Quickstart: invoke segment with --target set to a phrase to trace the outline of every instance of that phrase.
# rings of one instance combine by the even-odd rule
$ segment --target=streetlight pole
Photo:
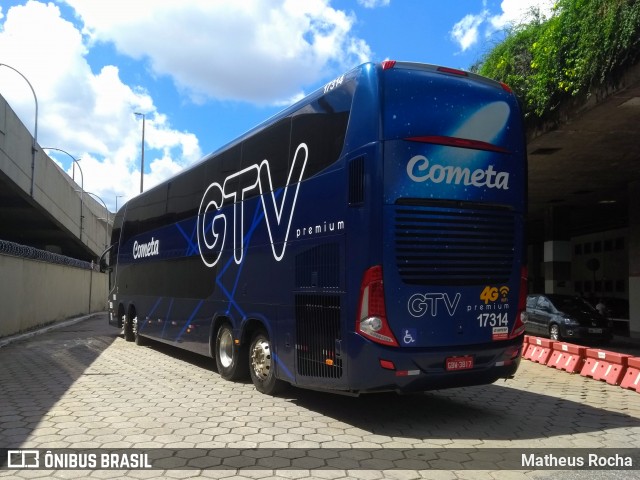
[[[79,160],[74,157],[69,153],[63,149],[52,147],[42,147],[43,150],[52,150],[60,152],[65,154],[69,156],[73,161],[74,167],[77,163],[81,176],[81,181],[80,210],[80,231],[79,238],[82,243],[83,221],[84,216],[83,213],[83,197],[84,193],[83,182],[83,172],[80,166]]]
[[[122,195],[115,195],[115,211],[117,214],[118,208],[118,198],[120,198],[124,196]]]
[[[35,168],[35,158],[37,150],[38,122],[38,104],[37,97],[33,88],[27,77],[15,68],[7,64],[0,63],[0,67],[4,66],[16,72],[26,81],[30,88],[32,92],[34,98],[35,104],[35,119],[34,134],[32,142],[32,154],[31,177],[30,196],[33,197],[34,189],[34,184],[35,176],[34,178]]]
[[[140,193],[144,192],[143,191],[143,187],[144,165],[145,141],[145,126],[146,114],[137,112],[133,112],[137,116],[142,116],[142,130],[141,153],[141,163],[140,186]]]
[[[73,162],[72,167],[72,179],[75,183],[75,167],[77,163],[79,167],[79,163],[78,162],[82,159],[77,159]],[[81,180],[82,178],[82,173],[81,175]]]

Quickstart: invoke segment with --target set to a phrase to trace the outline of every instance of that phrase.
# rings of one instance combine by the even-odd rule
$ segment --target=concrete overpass
[[[549,293],[579,293],[596,298],[606,297],[611,303],[629,301],[630,331],[640,337],[640,63],[629,69],[616,83],[591,93],[588,99],[578,99],[575,104],[563,107],[558,121],[528,132],[529,182],[529,219],[528,223],[530,290]]]
[[[104,206],[90,195],[82,192],[80,186],[76,183],[51,160],[40,146],[35,145],[35,154],[32,155],[33,137],[0,94],[0,239],[27,245],[87,261],[95,260],[105,250],[105,245],[109,243],[113,216]]]
[[[0,338],[68,318],[106,309],[108,275],[98,272],[90,262],[95,261],[108,243],[111,227],[113,216],[107,209],[80,189],[41,149],[4,99],[0,95],[0,302],[2,309],[0,316]]]

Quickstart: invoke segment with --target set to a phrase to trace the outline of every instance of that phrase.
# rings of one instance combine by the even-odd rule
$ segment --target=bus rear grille
[[[341,340],[340,317],[340,297],[336,295],[308,294],[297,294],[295,298],[296,318],[296,347],[297,373],[302,376],[329,378],[342,378],[342,360],[337,349]]]
[[[507,282],[511,274],[514,257],[515,233],[515,217],[513,211],[507,210],[481,208],[480,206],[396,205],[395,220],[395,245],[397,268],[402,279],[406,284],[421,285],[482,285]]]
[[[338,243],[329,243],[315,246],[299,254],[295,258],[295,287],[306,291],[313,290],[327,290],[334,291],[340,287],[340,251]]]

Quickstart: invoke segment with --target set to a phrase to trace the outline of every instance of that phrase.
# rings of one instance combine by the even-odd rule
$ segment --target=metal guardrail
[[[48,263],[57,264],[84,269],[98,270],[98,266],[93,262],[88,262],[69,257],[59,254],[4,240],[0,240],[0,255],[5,255],[36,260]]]

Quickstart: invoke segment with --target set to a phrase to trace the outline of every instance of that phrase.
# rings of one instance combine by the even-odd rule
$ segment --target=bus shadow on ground
[[[393,437],[399,442],[403,438],[413,439],[496,440],[544,439],[552,437],[589,434],[594,447],[614,446],[606,441],[606,431],[615,429],[640,427],[640,419],[634,416],[588,405],[572,400],[509,387],[507,382],[492,385],[458,388],[407,395],[388,393],[365,395],[355,398],[293,389],[288,392],[291,402],[373,434]],[[617,388],[597,381],[588,387],[602,390],[602,398],[607,398],[606,389]]]
[[[594,447],[613,446],[605,439],[607,430],[626,428],[640,428],[640,418],[627,414],[608,410],[605,404],[613,390],[624,396],[637,395],[605,383],[586,379],[582,387],[568,387],[574,398],[586,398],[588,389],[591,396],[603,399],[603,408],[585,404],[573,399],[537,393],[527,387],[540,380],[532,377],[528,382],[523,380],[499,381],[490,385],[448,389],[408,395],[400,395],[393,392],[368,394],[356,397],[327,392],[308,390],[291,386],[273,400],[274,404],[290,403],[340,422],[370,434],[393,437],[395,441],[402,442],[404,438],[424,441],[430,439],[439,440],[437,445],[443,445],[442,439],[458,440],[499,441],[547,438],[585,434],[590,434]],[[215,363],[213,359],[195,354],[164,344],[151,342],[149,346],[166,355],[215,372]],[[249,379],[238,382],[253,388]],[[558,384],[559,393],[565,387]],[[525,371],[516,375],[528,375]]]

